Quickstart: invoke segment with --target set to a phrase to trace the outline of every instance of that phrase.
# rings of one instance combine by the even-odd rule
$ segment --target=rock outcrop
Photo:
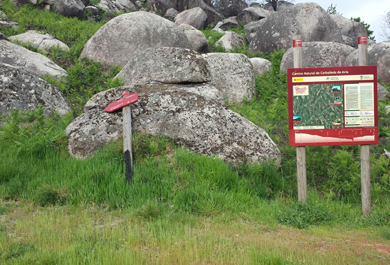
[[[9,40],[16,41],[17,41],[21,43],[29,43],[34,47],[38,49],[43,51],[44,53],[48,53],[53,47],[57,47],[62,50],[69,50],[69,47],[64,43],[55,38],[48,34],[42,34],[38,32],[33,30],[30,30],[18,35],[11,36]]]
[[[251,63],[252,63],[254,73],[255,77],[256,75],[260,75],[264,73],[268,73],[269,72],[272,65],[271,62],[265,59],[261,58],[256,58],[250,58]]]
[[[365,28],[362,24],[352,20],[346,18],[340,15],[336,14],[329,15],[338,26],[342,35],[345,44],[349,45],[356,48],[358,47],[358,37],[367,35],[367,32]]]
[[[244,1],[240,0],[215,0],[213,3],[214,8],[221,14],[226,17],[236,16],[244,10],[244,9],[248,7],[248,6]]]
[[[347,58],[355,49],[352,47],[344,44],[331,42],[303,42],[302,48],[303,58],[303,67],[325,67],[340,66],[344,66]],[[293,68],[293,48],[289,48],[285,53],[282,59],[280,67],[280,71],[287,71],[288,68]]]
[[[100,0],[100,2],[96,4],[95,5],[95,6],[100,8],[109,13],[113,13],[123,11],[129,12],[130,11],[136,11],[137,9],[136,7],[131,1],[127,0]]]
[[[231,53],[209,53],[203,55],[209,64],[211,75],[211,80],[210,84],[216,87],[220,91],[221,91],[224,97],[231,101],[236,101],[240,102],[245,99],[248,100],[252,99],[255,95],[255,84],[253,67],[247,56],[243,54]]]
[[[57,88],[31,73],[25,69],[22,68],[0,63],[0,114],[10,114],[11,110],[15,109],[23,111],[28,111],[35,110],[35,107],[42,104],[44,108],[44,114],[50,114],[56,112],[63,116],[71,110],[69,105],[62,93]]]
[[[277,2],[277,6],[275,11],[282,11],[295,5],[291,2],[280,0],[278,1]],[[274,11],[274,9],[271,4],[267,3],[264,5],[264,9],[271,11]]]
[[[203,32],[187,24],[181,24],[179,27],[186,35],[191,45],[192,49],[198,52],[203,53],[208,53],[209,51],[209,47],[208,42]]]
[[[245,40],[244,37],[235,32],[231,31],[227,31],[225,35],[215,43],[218,45],[220,44],[226,51],[234,49],[234,48],[243,46],[245,44]]]
[[[116,77],[124,79],[126,85],[135,85],[136,87],[147,86],[158,84],[178,84],[201,83],[205,83],[211,80],[210,72],[208,62],[198,53],[192,50],[181,48],[166,47],[162,48],[150,48],[134,56],[123,68]]]
[[[147,12],[139,11],[121,15],[111,20],[98,30],[91,39],[88,40],[80,56],[81,57],[86,57],[90,59],[112,65],[118,65],[122,67],[136,54],[148,48],[155,47],[173,47],[192,48],[184,32],[178,28],[178,26],[172,22],[159,16]]]
[[[246,160],[249,164],[255,162],[260,163],[265,160],[280,160],[281,156],[280,151],[265,131],[231,110],[227,109],[217,102],[205,99],[203,96],[183,91],[158,90],[154,87],[139,92],[139,102],[132,105],[132,110],[133,129],[152,135],[164,135],[172,138],[175,142],[196,152],[203,154],[215,156],[234,164],[239,164]],[[112,140],[118,140],[122,131],[122,112],[108,114],[103,111],[104,107],[121,96],[123,90],[134,92],[131,87],[121,87],[108,90],[95,95],[86,106],[84,113],[73,121],[66,129],[69,141],[69,152],[76,157],[85,157],[92,154],[106,143]]]
[[[208,23],[207,24],[208,19],[207,15],[200,7],[196,7],[182,12],[175,17],[175,22],[177,25],[186,24],[190,25],[196,28],[197,29],[204,29],[207,27]]]
[[[260,20],[261,19],[266,18],[270,16],[270,11],[264,9],[260,7],[258,7],[254,6],[256,7],[251,7],[245,8],[242,12],[237,15],[237,18],[236,18],[239,24],[247,24],[251,22]]]
[[[273,13],[262,23],[255,24],[249,23],[251,30],[246,29],[245,31],[250,42],[248,50],[252,52],[271,52],[275,49],[283,49],[291,47],[292,40],[299,36],[305,42],[319,41],[344,43],[341,34],[340,29],[327,12],[320,6],[314,3],[305,3],[303,4],[298,4],[281,11]]]
[[[81,0],[55,0],[53,6],[53,10],[58,13],[65,16],[69,16],[82,17],[85,7],[85,6]]]
[[[390,41],[386,42],[382,42],[377,44],[369,45],[368,48],[368,65],[377,65],[378,80],[385,83],[390,83]],[[358,66],[358,50],[354,50],[347,58],[345,64],[349,66]]]
[[[32,52],[25,48],[5,40],[0,40],[0,63],[8,64],[14,66],[20,67],[40,77],[49,76],[59,79],[66,75],[66,71],[60,67],[52,61],[46,57],[38,53]]]

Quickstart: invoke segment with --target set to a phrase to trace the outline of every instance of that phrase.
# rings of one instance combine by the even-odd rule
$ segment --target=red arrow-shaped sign
[[[109,104],[104,110],[106,112],[113,112],[118,110],[124,107],[137,102],[138,100],[138,94],[136,93],[129,95],[118,100]],[[127,90],[126,92],[128,93]]]

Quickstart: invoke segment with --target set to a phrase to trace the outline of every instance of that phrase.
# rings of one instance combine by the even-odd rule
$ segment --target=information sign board
[[[288,70],[288,90],[289,112],[289,134],[290,146],[335,145],[378,144],[377,83],[377,66],[355,66],[353,67],[296,68]]]

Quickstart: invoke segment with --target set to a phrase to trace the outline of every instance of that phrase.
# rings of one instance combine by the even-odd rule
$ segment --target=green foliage
[[[342,15],[342,14],[337,12],[336,7],[337,9],[337,4],[333,6],[333,3],[331,3],[331,5],[327,8],[326,12],[329,14],[335,14]]]
[[[342,150],[338,150],[334,155],[329,163],[328,174],[329,179],[325,185],[328,192],[333,192],[339,199],[348,195],[350,196],[356,195],[355,202],[358,202],[360,198],[358,196],[360,193],[360,163],[354,158],[353,153]]]
[[[361,23],[366,29],[367,33],[367,37],[370,39],[375,41],[375,36],[373,36],[373,31],[369,29],[370,27],[370,25],[369,24],[364,22],[365,21],[362,21],[360,17],[354,18],[351,17],[351,21],[352,20],[356,22]]]
[[[327,210],[317,205],[305,203],[294,203],[288,207],[285,211],[279,211],[279,214],[277,218],[279,223],[282,224],[292,226],[301,229],[306,228],[312,225],[318,225],[331,220],[333,215]]]
[[[210,52],[225,52],[225,50],[220,43],[218,44],[216,44],[218,40],[224,36],[224,33],[220,33],[212,30],[213,29],[206,29],[202,31],[208,41]]]
[[[67,98],[77,115],[81,114],[83,111],[83,107],[88,100],[95,94],[102,91],[115,87],[123,86],[124,82],[122,80],[112,77],[119,73],[120,69],[119,67],[106,66],[98,62],[94,62],[86,58],[82,58],[81,60],[76,62],[67,69],[68,75],[60,80],[59,81],[51,77],[43,78],[48,82],[57,87]]]
[[[37,201],[41,206],[60,205],[65,205],[68,199],[71,195],[69,189],[63,187],[59,188],[56,188],[51,186],[45,183],[42,187],[38,188],[37,195]]]
[[[387,240],[390,240],[390,228],[385,227],[385,228],[382,229],[381,233],[383,238]]]
[[[3,260],[7,261],[13,259],[15,259],[26,254],[27,253],[36,251],[34,247],[27,244],[19,243],[14,243],[8,248],[10,249],[3,250],[3,252],[0,257]]]

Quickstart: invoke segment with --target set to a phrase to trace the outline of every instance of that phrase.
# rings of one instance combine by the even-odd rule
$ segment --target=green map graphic
[[[293,104],[294,126],[295,129],[318,129],[322,128],[327,129],[343,128],[343,84],[317,84],[313,85],[293,85]]]

